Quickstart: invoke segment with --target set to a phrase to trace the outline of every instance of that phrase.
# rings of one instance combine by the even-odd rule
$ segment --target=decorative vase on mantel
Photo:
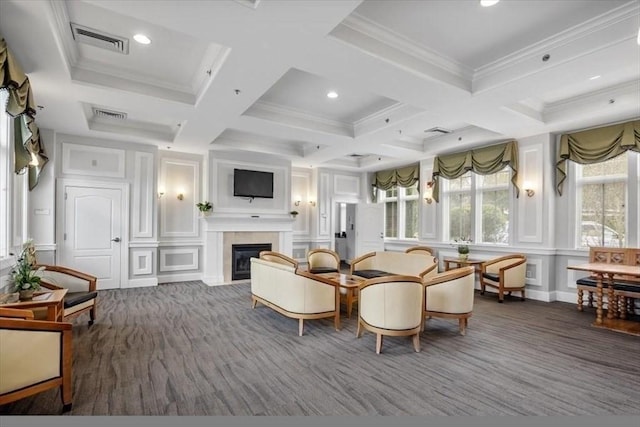
[[[469,255],[468,253],[459,253],[459,259],[462,261],[466,261],[468,259]]]

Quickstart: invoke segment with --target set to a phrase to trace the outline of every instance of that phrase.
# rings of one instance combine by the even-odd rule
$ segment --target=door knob
[[[116,238],[111,239],[111,241],[115,242],[119,242],[122,240],[118,237],[114,237]]]

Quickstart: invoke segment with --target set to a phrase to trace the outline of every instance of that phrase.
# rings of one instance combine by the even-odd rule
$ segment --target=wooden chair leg
[[[577,292],[577,307],[578,311],[583,311],[583,291],[582,289],[578,289]]]
[[[420,352],[420,346],[419,333],[418,333],[413,336],[413,343],[415,351],[416,352]]]
[[[250,308],[254,309],[256,307],[257,303],[257,299],[253,298],[252,299],[252,307]]]
[[[594,299],[593,295],[595,294],[591,291],[589,291],[588,294],[588,306],[589,308],[593,308]]]
[[[356,334],[356,338],[360,338],[362,334],[361,322],[359,321],[358,321]]]
[[[483,295],[485,291],[485,285],[483,281],[481,279],[480,284],[480,295]]]
[[[89,316],[90,314],[90,319],[88,323],[89,326],[92,326],[97,316],[96,312],[97,310],[96,306],[95,305],[90,309]]]
[[[376,353],[379,354],[380,354],[382,345],[383,338],[382,334],[377,334],[376,341]]]
[[[525,301],[525,291],[524,288],[521,292],[521,301]]]
[[[302,336],[303,334],[304,325],[304,321],[303,319],[299,319],[299,336]]]
[[[497,302],[502,303],[503,303],[504,299],[504,293],[503,289],[499,289],[498,295],[499,297],[499,301]]]
[[[463,334],[463,337],[466,333],[466,318],[460,318],[459,321],[459,330],[462,336]]]
[[[620,318],[625,321],[627,314],[628,307],[626,299],[627,300],[624,296],[620,296],[620,301],[618,305],[619,305],[620,309]]]

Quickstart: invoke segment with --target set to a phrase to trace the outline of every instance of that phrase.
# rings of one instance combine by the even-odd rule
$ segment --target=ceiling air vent
[[[101,118],[115,120],[126,120],[127,114],[123,112],[98,108],[93,107],[93,114],[95,118]]]
[[[434,127],[423,131],[426,133],[434,133],[447,134],[453,132],[450,130],[438,127]]]
[[[88,44],[108,50],[124,54],[129,54],[129,40],[126,38],[114,35],[94,29],[73,23],[70,23],[74,41]]]

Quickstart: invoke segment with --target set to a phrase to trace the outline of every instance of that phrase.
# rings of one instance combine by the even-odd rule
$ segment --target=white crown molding
[[[606,108],[611,100],[614,100],[613,106],[618,102],[618,98],[640,93],[640,81],[634,80],[629,81],[588,93],[545,105],[542,112],[542,116],[545,122],[549,122],[559,120],[561,115],[566,112],[574,114],[578,110],[582,111],[591,108]],[[634,108],[637,113],[637,101]]]
[[[193,71],[191,81],[187,84],[183,84],[155,78],[144,74],[139,74],[116,68],[111,65],[80,57],[80,52],[70,33],[69,27],[70,19],[66,3],[62,1],[49,1],[50,7],[55,24],[56,34],[70,77],[75,80],[111,88],[135,92],[194,105],[198,103],[223,65],[231,50],[226,47],[210,44],[197,69]]]
[[[65,63],[67,67],[67,72],[70,73],[72,68],[77,63],[79,54],[76,46],[74,40],[70,37],[68,32],[70,28],[69,25],[70,20],[67,7],[66,2],[50,0],[49,2],[50,8],[55,24],[56,31],[54,31]]]
[[[211,149],[216,150],[228,150],[258,152],[282,156],[299,158],[303,156],[303,150],[297,146],[283,142],[281,146],[267,145],[256,140],[246,140],[240,141],[232,138],[218,137],[211,145]]]
[[[355,122],[354,123],[354,132],[356,137],[357,137],[391,126],[398,126],[398,123],[425,112],[426,111],[410,105],[397,102],[397,103],[371,114]],[[389,119],[388,124],[385,120]]]
[[[296,127],[301,127],[307,129],[353,137],[353,126],[349,123],[333,120],[296,109],[273,103],[262,101],[257,101],[244,113],[247,115],[272,121],[282,123],[280,124]]]
[[[506,70],[521,62],[534,58],[539,59],[540,55],[547,53],[552,50],[571,43],[577,43],[585,37],[604,30],[627,19],[636,19],[640,9],[640,3],[630,2],[579,25],[567,29],[553,36],[519,50],[484,66],[478,68],[473,75],[474,87],[476,81]],[[573,56],[582,56],[603,48],[603,46],[585,45],[583,49],[578,49],[581,53]],[[600,38],[605,43],[604,47],[622,41],[619,39],[606,41],[605,37]],[[572,58],[564,58],[565,61]]]
[[[406,37],[395,32],[388,28],[383,26],[376,22],[356,13],[354,13],[349,16],[340,24],[369,37],[377,41],[421,60],[422,61],[438,67],[445,71],[454,75],[463,80],[470,81],[473,75],[473,70],[469,67],[441,53],[421,45]]]

